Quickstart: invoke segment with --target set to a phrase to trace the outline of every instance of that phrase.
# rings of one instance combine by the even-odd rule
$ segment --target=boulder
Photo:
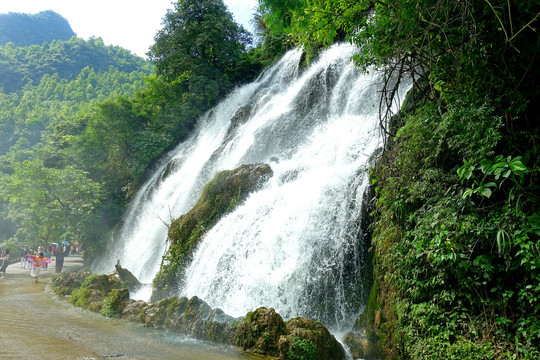
[[[116,265],[115,266],[116,272],[118,276],[127,286],[130,292],[135,292],[140,289],[140,287],[144,285],[127,269],[123,268],[121,265],[120,260],[118,260]]]
[[[286,334],[286,327],[282,317],[271,308],[269,309],[262,307],[252,312],[248,313],[246,317],[241,321],[236,331],[235,345],[239,346],[245,351],[274,356],[278,356],[279,352],[278,343],[281,336]]]
[[[342,346],[328,330],[325,326],[318,322],[306,318],[299,317],[286,321],[286,334],[280,337],[278,346],[280,359],[304,359],[331,360],[346,359],[345,351]]]

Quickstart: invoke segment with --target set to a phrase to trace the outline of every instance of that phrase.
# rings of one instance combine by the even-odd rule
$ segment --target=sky
[[[121,46],[140,56],[144,57],[149,47],[153,44],[155,34],[162,26],[162,19],[168,9],[172,9],[174,0],[94,0],[90,1],[72,0],[0,0],[0,13],[16,12],[23,13],[35,13],[46,10],[52,10],[58,13],[68,20],[73,30],[80,38],[87,39],[93,36],[102,38],[105,44]],[[250,21],[255,10],[256,0],[223,0],[234,16],[237,23],[241,24],[247,29],[251,31]]]

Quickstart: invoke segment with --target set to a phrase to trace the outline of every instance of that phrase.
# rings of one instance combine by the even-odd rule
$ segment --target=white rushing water
[[[274,307],[284,318],[307,316],[324,322],[335,328],[348,327],[358,313],[365,294],[361,293],[365,254],[360,216],[363,193],[368,184],[366,170],[370,156],[381,144],[382,137],[378,128],[378,105],[381,86],[378,73],[363,75],[350,61],[354,49],[348,45],[337,45],[322,53],[318,61],[302,72],[298,68],[301,52],[293,50],[253,83],[240,88],[202,118],[195,133],[172,152],[135,198],[108,254],[96,267],[103,270],[113,267],[117,258],[143,282],[150,282],[157,272],[166,249],[167,223],[190,210],[199,196],[202,188],[218,171],[232,169],[246,163],[269,163],[275,173],[265,184],[206,234],[187,271],[184,286],[178,290],[178,296],[196,296],[234,316],[240,316],[261,306]],[[149,298],[147,294],[138,294],[139,298]]]

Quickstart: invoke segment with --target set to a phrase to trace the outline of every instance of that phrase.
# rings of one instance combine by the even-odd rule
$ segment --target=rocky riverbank
[[[106,316],[125,319],[141,323],[148,327],[163,329],[191,337],[216,343],[236,346],[247,352],[279,358],[285,360],[301,359],[338,360],[347,358],[342,346],[322,324],[305,318],[296,318],[285,322],[273,309],[259,308],[243,317],[236,318],[226,315],[221,309],[213,309],[203,301],[195,297],[188,299],[184,297],[171,297],[152,303],[130,299],[127,284],[119,277],[117,272],[105,275],[97,275],[81,271],[73,273],[64,273],[57,277],[52,284],[53,290],[72,304],[100,313]]]

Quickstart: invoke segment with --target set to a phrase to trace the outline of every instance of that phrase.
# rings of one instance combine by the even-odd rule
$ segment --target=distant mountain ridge
[[[15,13],[11,12],[7,14],[0,14],[0,46],[11,42],[16,46],[42,45],[45,42],[50,42],[54,40],[67,40],[76,35],[67,20],[59,14],[51,10],[48,10],[35,14]]]
[[[0,86],[5,92],[10,93],[19,90],[30,81],[37,84],[45,74],[52,75],[56,73],[62,78],[71,80],[78,76],[81,70],[88,66],[98,72],[108,72],[111,67],[121,72],[129,73],[135,71],[143,71],[148,74],[154,70],[150,62],[118,46],[106,46],[100,38],[92,38],[85,40],[75,37],[66,40],[54,40],[48,43],[23,47],[16,47],[12,44],[0,45]]]

